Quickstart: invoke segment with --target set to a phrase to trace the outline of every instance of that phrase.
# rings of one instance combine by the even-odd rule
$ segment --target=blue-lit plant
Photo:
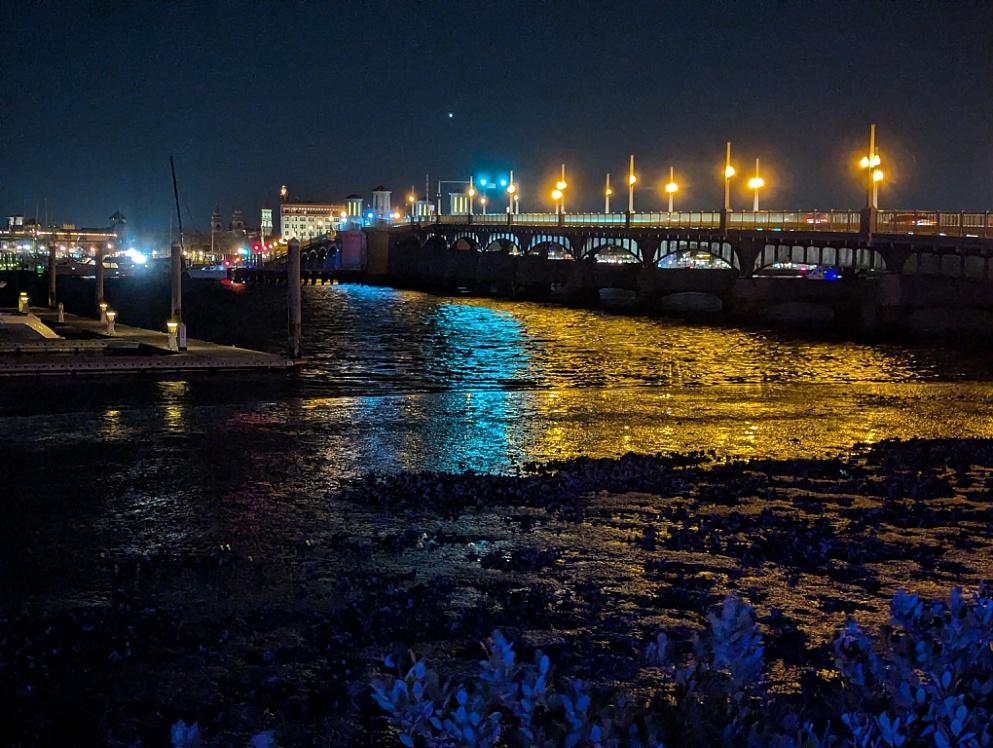
[[[182,719],[171,725],[170,732],[171,748],[198,748],[202,745],[200,735],[199,725],[195,722],[189,726]],[[249,740],[249,748],[275,748],[276,744],[273,730],[256,733]]]
[[[891,621],[875,641],[853,623],[845,627],[833,645],[841,680],[836,700],[824,700],[821,713],[797,716],[782,696],[765,691],[763,681],[763,646],[752,609],[736,598],[727,598],[721,608],[708,616],[708,627],[694,642],[692,657],[679,663],[668,635],[660,634],[645,650],[646,663],[658,669],[667,685],[647,704],[634,704],[621,694],[595,694],[582,680],[566,680],[560,691],[553,682],[547,657],[538,652],[533,663],[518,665],[511,643],[495,631],[479,677],[467,686],[442,686],[436,674],[419,661],[404,675],[375,682],[372,693],[404,745],[447,746],[544,745],[628,747],[670,746],[725,745],[770,746],[774,748],[891,748],[932,745],[941,748],[987,748],[993,745],[993,600],[982,590],[967,600],[956,588],[946,603],[925,604],[915,595],[900,593],[893,599]]]
[[[924,603],[916,594],[901,592],[892,599],[891,625],[882,628],[877,645],[855,625],[850,623],[833,644],[837,665],[850,689],[849,703],[859,709],[845,714],[845,723],[851,728],[859,745],[910,745],[921,742],[941,747],[993,746],[993,600],[984,588],[968,599],[956,587],[945,602]],[[876,717],[867,721],[862,711],[869,708]]]

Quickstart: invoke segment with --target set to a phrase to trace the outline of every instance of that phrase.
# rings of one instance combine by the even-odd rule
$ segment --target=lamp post
[[[670,166],[670,177],[669,181],[664,188],[666,193],[668,193],[668,211],[671,215],[674,209],[674,194],[678,191],[679,187],[674,178],[674,167]]]
[[[477,192],[473,181],[473,177],[470,177],[469,182],[469,186],[467,190],[469,216],[473,215],[474,209],[474,199]]]
[[[633,198],[634,190],[634,186],[637,181],[637,178],[634,171],[634,156],[632,153],[629,158],[628,190],[628,213],[631,214],[634,212],[634,203]]]
[[[755,166],[755,174],[748,182],[748,187],[754,191],[753,210],[756,214],[759,210],[759,190],[764,187],[765,183],[759,172],[759,159],[756,157]]]
[[[878,209],[878,185],[884,178],[884,172],[879,168],[881,160],[875,146],[875,124],[870,124],[869,145],[868,156],[863,156],[860,162],[860,167],[867,172],[867,208],[871,210]]]
[[[565,166],[564,162],[561,166],[561,173],[560,178],[556,183],[555,188],[560,194],[559,200],[560,204],[560,213],[565,213],[564,197],[565,191],[568,186],[565,176]]]
[[[730,211],[730,180],[735,175],[736,171],[731,162],[731,144],[729,140],[726,143],[726,156],[724,172],[724,211]]]
[[[511,169],[510,174],[509,183],[506,188],[506,190],[508,197],[508,205],[507,210],[508,214],[515,214],[519,212],[519,189],[514,180],[513,172]]]
[[[168,338],[167,348],[173,352],[178,352],[178,340],[177,336],[179,323],[173,320],[168,320],[166,323]]]
[[[408,196],[407,200],[410,207],[410,222],[414,224],[414,211],[416,200],[416,195],[415,190],[413,185],[412,185],[410,193]]]
[[[556,215],[561,215],[563,211],[563,192],[556,188],[551,191],[551,196],[555,203],[555,207]]]
[[[605,208],[604,212],[608,214],[610,213],[610,197],[612,196],[613,192],[610,181],[610,173],[606,173],[606,181],[604,193],[605,201]]]

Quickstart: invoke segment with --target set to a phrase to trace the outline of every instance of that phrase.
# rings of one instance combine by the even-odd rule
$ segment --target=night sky
[[[768,184],[763,207],[801,208],[860,207],[863,197],[855,164],[874,119],[887,180],[879,201],[886,208],[993,209],[993,2],[594,2],[356,2],[140,2],[2,3],[3,42],[0,129],[0,206],[5,214],[48,209],[53,222],[101,226],[119,208],[139,231],[164,228],[173,209],[168,157],[175,155],[186,220],[203,231],[213,205],[243,208],[252,226],[263,202],[275,207],[281,182],[299,197],[339,199],[383,183],[404,194],[412,183],[422,192],[425,173],[452,179],[513,168],[522,185],[522,210],[550,209],[548,190],[562,160],[570,174],[569,210],[601,209],[604,172],[612,171],[620,187],[629,153],[635,153],[641,182],[635,207],[660,209],[665,199],[659,188],[672,163],[683,187],[676,208],[719,208],[724,141],[730,139],[739,173],[732,205],[745,207],[747,177],[758,155]]]

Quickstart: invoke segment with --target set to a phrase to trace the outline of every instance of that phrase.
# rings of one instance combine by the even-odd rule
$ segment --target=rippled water
[[[77,646],[90,647],[95,636],[161,621],[163,633],[136,642],[134,668],[123,672],[101,652],[93,662],[114,693],[95,691],[85,713],[132,712],[164,736],[169,725],[148,704],[169,704],[166,713],[191,717],[186,684],[204,683],[205,661],[230,664],[211,670],[207,700],[222,694],[231,714],[240,714],[246,677],[271,649],[287,673],[317,668],[305,641],[323,653],[330,624],[311,625],[333,609],[380,610],[393,592],[436,579],[455,590],[451,601],[424,592],[425,604],[438,618],[423,636],[436,639],[456,620],[527,629],[532,640],[569,635],[601,642],[600,629],[627,631],[686,624],[726,592],[738,592],[765,613],[777,606],[815,643],[827,642],[850,610],[883,615],[886,594],[927,578],[930,588],[978,578],[989,565],[988,522],[956,519],[980,511],[962,498],[948,516],[929,510],[930,530],[880,520],[883,502],[861,501],[857,510],[875,518],[853,520],[850,496],[815,493],[794,507],[793,470],[750,492],[732,510],[752,517],[756,527],[726,529],[720,519],[732,508],[705,497],[727,491],[727,484],[676,496],[596,494],[585,517],[489,504],[456,516],[419,509],[417,493],[395,511],[336,496],[337,481],[355,474],[409,470],[513,471],[533,460],[706,449],[720,456],[822,456],[890,437],[993,436],[993,358],[987,352],[832,341],[521,303],[438,297],[390,289],[344,286],[305,287],[305,350],[310,359],[300,374],[218,375],[155,380],[94,379],[5,382],[0,390],[0,494],[8,520],[0,525],[0,614],[28,610],[9,647],[37,646],[53,676],[33,706],[40,721],[51,721],[48,704],[79,703]],[[218,286],[188,303],[191,333],[219,341],[278,349],[283,342],[284,288]],[[833,542],[846,548],[856,527],[896,549],[866,570],[839,575],[833,561],[814,574],[800,563],[808,550],[788,543],[794,528],[803,542],[847,527]],[[770,560],[745,562],[706,545],[666,546],[663,517],[687,511],[696,518],[678,531],[689,538],[705,525],[724,542],[737,532],[746,550],[753,530]],[[558,558],[552,567],[517,573],[482,567],[476,545],[507,553],[540,548]],[[347,645],[376,660],[408,622],[403,606],[382,627],[357,625]],[[94,629],[49,624],[62,610],[76,622],[82,609],[104,622]],[[917,545],[944,549],[940,572],[913,560]],[[141,324],[142,304],[113,300],[125,319]],[[548,606],[518,592],[533,589],[551,594]],[[231,723],[257,731],[262,723],[243,716]],[[174,651],[165,645],[176,629],[186,632]],[[975,535],[967,545],[947,542],[970,529]],[[461,631],[474,642],[486,635],[468,626]],[[245,744],[240,734],[218,744]]]
[[[293,462],[300,455],[321,455],[319,477],[331,479],[363,472],[423,469],[506,471],[526,462],[583,455],[710,449],[722,456],[817,456],[889,437],[993,435],[993,385],[987,380],[993,358],[987,353],[823,340],[525,303],[442,297],[384,288],[343,285],[305,288],[307,364],[299,376],[220,376],[134,383],[117,380],[8,385],[0,399],[0,445],[133,444],[137,454],[164,439],[184,439],[204,450],[229,438],[250,442],[255,437]],[[238,311],[245,302],[244,292],[217,301],[217,317],[225,321],[217,336],[238,329],[242,338],[255,322]],[[259,287],[253,304],[280,304],[279,290]],[[258,327],[258,344],[279,345],[280,332]]]

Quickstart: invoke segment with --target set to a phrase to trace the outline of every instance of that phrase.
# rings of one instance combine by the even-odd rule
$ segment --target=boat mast
[[[174,193],[175,204],[178,223],[180,245],[182,249],[185,249],[183,228],[178,195],[178,190],[173,158],[170,154],[170,163]]]

